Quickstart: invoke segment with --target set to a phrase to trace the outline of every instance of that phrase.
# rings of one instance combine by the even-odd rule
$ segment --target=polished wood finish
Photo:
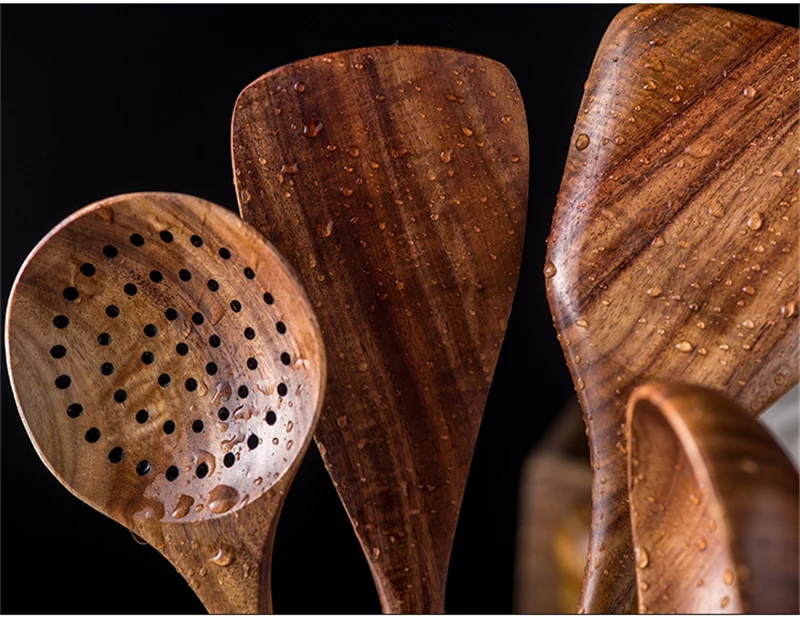
[[[450,552],[474,446],[517,283],[526,218],[529,149],[525,113],[517,85],[506,68],[490,60],[460,52],[422,47],[389,46],[340,52],[293,63],[262,76],[243,91],[234,108],[232,145],[235,179],[242,216],[274,242],[300,272],[316,310],[332,363],[328,396],[315,438],[373,571],[384,613],[442,612]]]
[[[269,585],[272,542],[284,496],[311,439],[324,393],[325,353],[313,309],[291,269],[273,247],[234,214],[205,200],[178,194],[144,193],[119,196],[95,203],[70,216],[47,235],[25,261],[12,290],[6,321],[6,354],[16,401],[31,440],[48,469],[76,496],[134,532],[167,557],[213,614],[271,612]]]
[[[682,384],[664,383],[639,386],[631,396],[627,410],[628,456],[628,480],[639,608],[640,613],[743,613],[798,614],[800,589],[800,528],[798,520],[800,486],[797,471],[767,431],[757,421],[725,396],[707,389]]]
[[[548,300],[586,420],[593,464],[593,527],[580,612],[616,612],[633,610],[634,573],[625,481],[624,403],[634,386],[647,380],[668,379],[699,384],[723,392],[756,416],[798,382],[798,97],[798,30],[747,16],[698,6],[640,5],[623,10],[609,27],[597,52],[578,114],[551,231],[545,268]]]

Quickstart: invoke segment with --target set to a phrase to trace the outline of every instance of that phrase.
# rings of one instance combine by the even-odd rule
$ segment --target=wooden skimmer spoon
[[[14,284],[6,317],[6,351],[13,390],[26,428],[40,457],[61,483],[76,496],[139,535],[168,558],[212,613],[271,612],[270,565],[275,530],[284,497],[313,433],[325,386],[325,355],[314,312],[292,270],[268,242],[231,212],[199,198],[175,194],[143,193],[115,197],[95,203],[67,218],[44,238],[27,259]]]
[[[369,562],[385,613],[443,612],[447,568],[471,458],[514,295],[521,258],[527,206],[528,142],[525,114],[518,88],[509,71],[497,62],[460,52],[433,48],[392,46],[346,51],[297,62],[265,74],[242,92],[235,106],[232,131],[233,163],[242,216],[273,241],[300,272],[317,312],[332,364],[327,400],[315,438]]]
[[[757,416],[798,382],[798,151],[800,79],[798,68],[797,30],[747,16],[698,6],[642,5],[624,9],[609,27],[595,58],[576,123],[551,231],[545,272],[549,304],[586,419],[594,474],[592,533],[580,611],[613,612],[633,609],[634,573],[626,490],[624,407],[629,393],[638,383],[662,379],[698,384],[721,391]]]
[[[627,409],[629,492],[636,561],[639,613],[744,613],[798,614],[799,578],[798,473],[767,431],[751,416],[718,392],[683,384],[665,383],[640,385],[631,396]]]

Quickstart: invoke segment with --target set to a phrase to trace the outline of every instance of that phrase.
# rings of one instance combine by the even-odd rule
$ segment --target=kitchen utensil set
[[[135,193],[102,200],[68,217],[38,244],[21,268],[6,308],[6,357],[17,404],[29,436],[48,469],[77,497],[131,530],[171,560],[211,613],[271,613],[270,564],[278,516],[297,469],[313,436],[371,567],[384,613],[443,613],[450,554],[475,444],[520,274],[527,211],[529,151],[525,111],[518,86],[505,66],[480,56],[431,47],[387,46],[322,55],[273,70],[250,84],[236,100],[232,125],[232,161],[241,217],[196,197],[164,193]],[[544,265],[548,299],[587,423],[593,473],[592,535],[580,609],[589,612],[631,611],[638,588],[638,611],[715,611],[759,611],[792,606],[791,568],[762,574],[782,553],[797,555],[797,473],[753,418],[798,381],[797,175],[798,85],[796,29],[717,10],[678,6],[629,8],[617,17],[599,48],[577,120]],[[708,550],[698,558],[686,547],[701,537]],[[748,509],[747,495],[762,494],[756,514]],[[748,484],[744,492],[730,491],[730,477]],[[775,515],[770,527],[759,529],[766,510]],[[673,562],[690,578],[675,583]],[[698,527],[713,524],[720,530],[695,536]],[[777,539],[764,549],[765,529]],[[639,386],[655,379],[680,382]]]

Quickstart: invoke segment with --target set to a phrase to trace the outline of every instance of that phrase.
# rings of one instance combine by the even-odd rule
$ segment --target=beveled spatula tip
[[[345,51],[311,58],[264,74],[241,94],[234,111],[232,145],[235,177],[242,217],[276,242],[301,273],[317,311],[332,363],[325,413],[315,436],[372,570],[385,613],[443,612],[448,562],[472,454],[517,283],[526,221],[529,148],[525,113],[518,86],[506,68],[484,58],[457,51],[416,46],[388,46]]]

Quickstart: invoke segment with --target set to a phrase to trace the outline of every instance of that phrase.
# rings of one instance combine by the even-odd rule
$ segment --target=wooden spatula
[[[328,397],[315,438],[370,564],[385,613],[442,612],[450,552],[474,446],[517,283],[525,227],[528,175],[528,140],[524,109],[517,85],[507,69],[494,61],[460,52],[422,47],[382,47],[347,51],[308,59],[271,71],[247,87],[238,98],[233,119],[233,160],[242,216],[273,241],[300,272],[315,307],[332,363]]]
[[[322,401],[325,378],[325,355],[314,312],[292,270],[270,244],[234,214],[204,200],[177,194],[143,193],[114,197],[94,204],[70,216],[43,239],[27,259],[14,284],[6,317],[6,344],[9,371],[18,407],[37,452],[59,481],[76,496],[146,540],[172,562],[212,613],[250,613],[271,611],[269,587],[272,544],[282,502],[311,438]]]
[[[631,389],[640,382],[663,379],[699,384],[723,392],[757,416],[798,381],[798,102],[799,92],[797,30],[747,16],[698,6],[640,5],[622,11],[609,28],[596,55],[579,112],[553,222],[545,269],[548,299],[588,426],[593,470],[593,527],[580,611],[611,612],[633,609],[634,563],[626,498],[624,406]]]
[[[800,528],[798,524],[798,473],[778,445],[758,422],[726,397],[706,389],[682,384],[664,383],[639,386],[632,395],[627,409],[629,489],[632,527],[636,558],[639,613],[746,613],[797,614],[800,583],[798,577]]]

